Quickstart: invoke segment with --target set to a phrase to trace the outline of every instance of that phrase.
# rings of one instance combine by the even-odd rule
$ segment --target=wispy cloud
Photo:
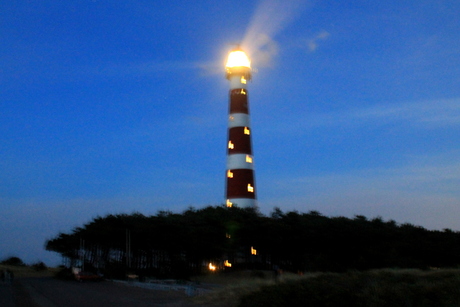
[[[175,74],[185,71],[189,71],[205,77],[211,76],[224,75],[224,71],[223,64],[219,61],[162,61],[150,60],[152,61],[136,62],[130,63],[108,64],[104,66],[103,65],[96,67],[84,67],[79,69],[80,73],[84,73],[88,75],[92,75],[108,77],[153,76],[160,74],[171,73]]]
[[[436,139],[439,131],[439,137],[452,139],[452,145],[449,150],[444,147],[438,149],[405,151],[403,159],[379,165],[368,165],[364,168],[336,168],[328,172],[314,173],[303,171],[286,175],[279,174],[276,181],[259,182],[259,186],[267,190],[258,192],[267,199],[261,199],[261,207],[269,212],[274,206],[280,206],[285,209],[302,211],[317,210],[327,215],[336,216],[340,215],[349,216],[360,214],[370,217],[381,216],[387,219],[393,219],[401,223],[408,222],[432,229],[450,228],[460,230],[460,223],[456,217],[460,212],[460,159],[460,151],[455,135],[460,127],[460,98],[453,98],[399,103],[389,103],[334,112],[315,113],[301,116],[297,114],[285,126],[273,128],[283,135],[296,134],[298,138],[303,138],[299,134],[310,133],[319,129],[334,129],[343,128],[360,129],[387,128],[396,129],[399,134],[419,132]]]
[[[267,211],[276,206],[284,206],[291,210],[298,210],[302,211],[317,210],[327,215],[337,216],[339,215],[352,216],[356,214],[362,214],[369,217],[382,216],[387,219],[394,219],[399,222],[408,222],[421,225],[430,228],[449,228],[460,229],[460,222],[454,217],[460,214],[460,169],[459,154],[458,149],[450,152],[430,156],[428,155],[413,157],[413,161],[405,165],[386,168],[371,168],[363,170],[355,170],[343,172],[338,171],[330,174],[303,176],[292,178],[281,179],[269,186],[267,201],[261,200],[261,204]]]
[[[271,60],[278,52],[279,47],[274,38],[279,33],[290,23],[297,18],[309,2],[304,0],[281,1],[279,0],[265,0],[260,2],[254,14],[243,41],[243,46],[254,60],[258,61],[255,64],[259,67],[270,65]]]
[[[442,126],[456,126],[460,125],[460,98],[455,98],[453,99],[443,99],[426,101],[412,102],[399,104],[381,105],[365,109],[358,110],[350,113],[350,117],[357,120],[367,121],[368,120],[377,120],[383,122],[396,121],[409,123],[413,125],[422,126],[426,128],[432,128]]]
[[[129,63],[109,64],[104,66],[88,68],[87,71],[97,74],[107,76],[119,76],[142,75],[147,75],[156,73],[173,72],[196,69],[202,66],[202,64],[197,62],[171,61],[153,61],[149,61],[137,63]]]
[[[431,129],[451,127],[460,127],[460,98],[453,98],[451,99],[442,99],[401,103],[395,103],[381,104],[359,108],[328,112],[319,112],[308,114],[297,113],[283,123],[281,122],[270,128],[285,131],[302,131],[307,132],[314,128],[345,127],[359,127],[363,125],[376,127],[390,124],[395,125],[406,126],[419,129]]]
[[[317,47],[318,48],[320,41],[323,41],[327,39],[330,35],[330,33],[324,30],[317,34],[312,38],[307,40],[307,46],[309,51],[312,52],[316,51]]]

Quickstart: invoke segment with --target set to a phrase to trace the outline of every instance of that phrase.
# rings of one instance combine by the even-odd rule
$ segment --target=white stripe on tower
[[[256,207],[256,195],[254,175],[254,160],[252,151],[251,132],[248,99],[247,83],[251,78],[251,71],[249,59],[241,49],[238,48],[230,52],[226,67],[226,77],[230,81],[229,100],[229,110],[228,131],[227,154],[226,189],[226,202],[227,206],[237,205],[241,207]]]

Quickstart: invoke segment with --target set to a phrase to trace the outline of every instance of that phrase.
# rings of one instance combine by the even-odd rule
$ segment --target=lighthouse
[[[226,65],[226,77],[229,81],[230,86],[229,93],[229,106],[228,129],[226,182],[226,204],[229,208],[234,205],[241,207],[256,207],[256,194],[254,170],[254,160],[252,148],[250,120],[248,98],[248,81],[251,80],[251,72],[250,61],[246,54],[238,47],[229,53]]]

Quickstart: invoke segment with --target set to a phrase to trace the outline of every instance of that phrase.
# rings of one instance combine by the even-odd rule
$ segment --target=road
[[[85,282],[81,283],[73,281],[64,281],[51,278],[23,278],[15,280],[14,285],[0,285],[0,306],[5,307],[110,307],[119,307],[123,306],[138,307],[150,306],[175,307],[195,307],[199,306],[188,301],[186,294],[182,291],[168,291],[143,289],[109,281],[97,282]]]

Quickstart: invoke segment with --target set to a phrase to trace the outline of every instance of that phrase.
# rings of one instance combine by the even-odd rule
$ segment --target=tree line
[[[349,270],[362,270],[393,267],[405,268],[454,267],[460,263],[460,233],[447,229],[442,231],[430,230],[410,224],[397,224],[394,220],[386,221],[379,217],[371,219],[358,215],[353,218],[324,216],[316,211],[301,213],[296,211],[284,212],[277,207],[266,217],[256,209],[219,206],[209,206],[201,209],[190,208],[181,213],[162,211],[148,217],[139,213],[111,215],[96,218],[81,227],[76,227],[69,233],[61,233],[46,242],[46,249],[61,254],[71,266],[84,266],[88,269],[102,271],[108,275],[123,275],[128,271],[147,276],[183,278],[211,269],[224,270],[252,269],[269,270],[276,268],[295,272],[316,271],[339,272]]]

